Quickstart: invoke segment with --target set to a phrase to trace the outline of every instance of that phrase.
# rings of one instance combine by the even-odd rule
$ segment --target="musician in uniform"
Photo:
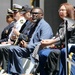
[[[17,22],[17,27],[19,23],[20,26],[21,24],[21,29],[19,31],[15,28],[13,31],[14,34],[18,37],[17,42],[16,40],[14,46],[16,43],[16,46],[19,42],[20,41],[23,39],[23,40],[28,41],[28,39],[27,34],[28,34],[30,29],[33,24],[33,23],[29,21],[24,21],[28,19],[24,17],[23,17]],[[1,56],[0,61],[4,62],[2,64],[2,68],[6,70],[7,70],[7,65],[8,61],[7,63],[8,59],[7,60],[8,56],[8,51],[5,51],[4,52],[3,47],[6,48],[4,46],[0,48],[0,58]],[[19,5],[17,3],[15,7],[18,7],[14,9],[17,9],[13,11],[15,15],[15,11],[16,13],[20,10],[21,15],[22,14],[25,14],[27,10],[18,9],[19,7]],[[9,43],[11,42],[6,42]],[[2,43],[5,44],[7,43]],[[7,30],[6,32],[8,32]],[[5,49],[7,50],[7,48]],[[22,24],[23,24],[23,25],[22,26]],[[18,26],[18,28],[19,28],[19,27]]]
[[[8,24],[9,25],[5,27],[2,32],[1,35],[0,43],[6,41],[8,41],[8,37],[11,31],[13,26],[14,26],[14,21],[13,12],[10,8],[11,11],[8,10],[7,13],[6,17],[6,21]]]

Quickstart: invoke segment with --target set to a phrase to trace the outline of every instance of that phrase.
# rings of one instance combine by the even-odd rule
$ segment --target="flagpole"
[[[10,0],[10,9],[13,9],[13,0]]]

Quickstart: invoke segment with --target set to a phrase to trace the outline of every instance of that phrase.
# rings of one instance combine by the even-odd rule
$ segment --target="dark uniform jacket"
[[[11,24],[4,28],[4,29],[1,34],[1,36],[0,43],[6,41],[8,41],[8,37],[13,27],[15,22],[11,22],[13,23],[9,23]]]
[[[27,20],[23,25],[20,30],[20,32],[19,30],[20,34],[17,40],[18,41],[14,43],[16,44],[14,45],[19,44],[20,41],[23,40],[27,42],[29,41],[29,36],[28,38],[29,34],[31,27],[32,29],[33,23]]]

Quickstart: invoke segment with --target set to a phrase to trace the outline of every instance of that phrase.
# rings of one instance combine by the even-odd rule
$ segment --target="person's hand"
[[[9,43],[7,42],[1,42],[2,45]]]
[[[46,39],[48,40],[43,40],[42,39],[41,44],[44,44],[45,45],[50,43],[50,39]]]
[[[15,28],[13,28],[13,33],[17,36],[21,35],[20,34],[20,32]]]
[[[16,40],[18,37],[16,35],[12,35],[11,38],[12,40]]]
[[[54,48],[55,46],[55,44],[52,44],[47,47]]]
[[[47,40],[42,40],[41,43],[41,47],[43,48],[47,46],[50,46],[52,44],[53,40],[54,39],[45,39]]]
[[[8,44],[12,44],[11,45],[15,43],[9,39],[8,40]]]
[[[48,39],[46,40],[42,40],[41,43],[41,47],[43,48],[49,45],[48,43],[50,43]]]
[[[27,46],[27,41],[26,43],[23,39],[20,43],[20,46],[26,48]]]
[[[8,42],[1,42],[2,45],[9,44],[11,45],[15,42],[10,41],[6,41]]]
[[[11,35],[11,39],[14,40],[16,40],[20,34],[18,30],[16,28],[12,28],[13,34]]]

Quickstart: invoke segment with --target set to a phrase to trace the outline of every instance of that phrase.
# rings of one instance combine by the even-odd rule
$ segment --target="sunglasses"
[[[41,14],[43,13],[35,12],[31,12],[31,14]]]

